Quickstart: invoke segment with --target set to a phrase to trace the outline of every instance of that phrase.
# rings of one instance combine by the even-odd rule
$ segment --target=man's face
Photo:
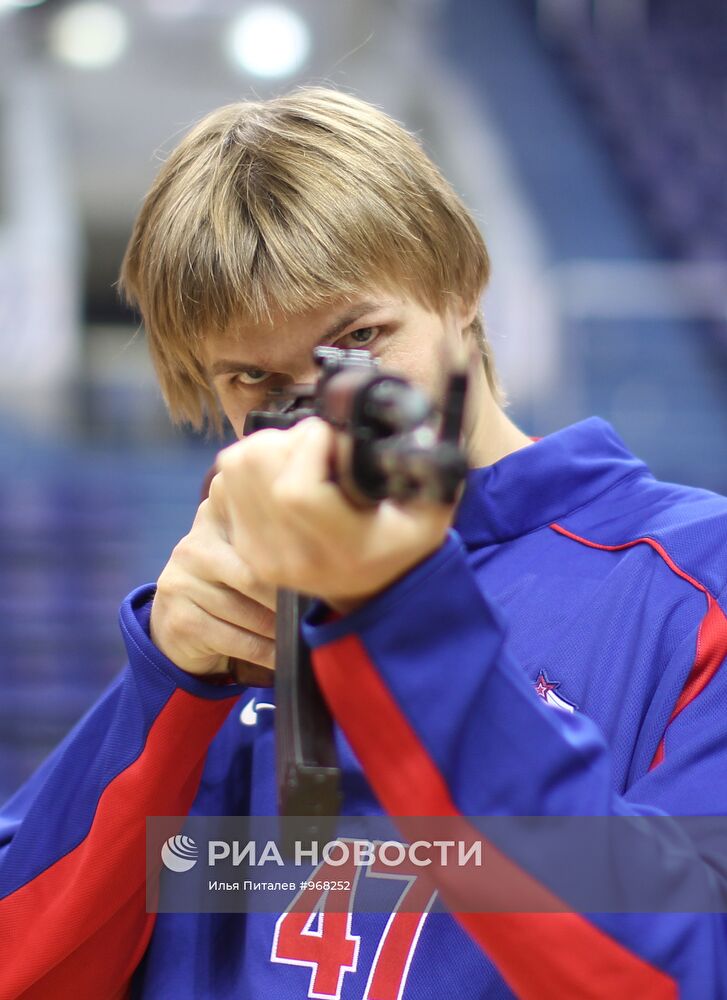
[[[210,338],[205,346],[204,360],[205,369],[238,438],[242,436],[245,417],[249,411],[264,408],[270,390],[316,380],[319,371],[312,359],[313,348],[319,345],[368,349],[387,370],[405,376],[422,387],[435,399],[440,398],[448,358],[461,342],[461,331],[471,320],[463,311],[440,316],[405,295],[389,292],[374,292],[295,316],[277,317],[271,325],[230,330],[225,336]]]

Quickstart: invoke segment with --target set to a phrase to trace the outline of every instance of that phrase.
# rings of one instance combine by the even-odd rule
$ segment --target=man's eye
[[[237,372],[234,376],[231,381],[233,385],[256,385],[265,381],[268,377],[270,373],[258,368],[250,368]]]
[[[376,326],[372,326],[356,330],[349,334],[345,339],[350,341],[353,347],[358,348],[367,347],[375,341],[380,334],[381,328]]]

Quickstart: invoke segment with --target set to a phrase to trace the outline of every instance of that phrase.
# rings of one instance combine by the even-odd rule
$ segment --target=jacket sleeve
[[[239,685],[217,686],[181,671],[155,648],[147,634],[151,586],[134,591],[121,606],[120,622],[130,661],[106,692],[36,772],[0,811],[0,998],[35,1000],[65,996],[93,999],[121,996],[144,953],[156,915],[146,913],[146,815],[187,815],[195,797],[208,747],[243,688]]]
[[[711,707],[681,712],[664,760],[622,796],[613,791],[610,752],[597,726],[586,717],[547,707],[508,650],[505,625],[497,609],[482,594],[455,532],[438,552],[376,598],[348,616],[330,622],[322,605],[314,606],[305,625],[318,681],[384,809],[393,817],[449,816],[467,831],[468,817],[519,816],[665,817],[663,843],[656,823],[648,827],[643,857],[651,858],[658,877],[660,860],[668,864],[666,887],[697,877],[708,885],[719,880],[719,872],[689,847],[669,816],[674,802],[691,815],[727,813],[727,727],[724,710],[727,696],[727,669],[718,670],[707,688]],[[597,913],[586,916],[564,905],[559,912],[498,912],[498,898],[457,912],[457,896],[440,872],[433,877],[451,911],[519,997],[536,999],[569,997],[716,998],[727,997],[727,925],[723,912],[670,913],[669,899],[653,913]],[[500,867],[516,881],[518,868],[505,856]]]

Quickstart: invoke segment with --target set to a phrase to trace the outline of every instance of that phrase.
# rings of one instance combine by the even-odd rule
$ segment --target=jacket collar
[[[576,509],[588,503],[626,477],[638,473],[651,477],[647,466],[633,456],[611,426],[604,420],[593,417],[561,430],[506,456],[491,466],[471,470],[467,478],[466,488],[458,509],[454,525],[468,548],[476,548],[516,538],[557,521]]]

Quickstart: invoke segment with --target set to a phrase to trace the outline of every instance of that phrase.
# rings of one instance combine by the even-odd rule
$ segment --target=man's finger
[[[274,640],[239,627],[217,618],[200,608],[204,617],[205,645],[221,656],[247,661],[272,670],[275,664],[275,644]]]
[[[197,581],[197,585],[189,588],[190,597],[201,607],[217,618],[236,626],[269,638],[275,638],[275,615],[274,611],[244,594],[223,584],[210,583],[206,581]]]
[[[194,546],[188,546],[189,551],[185,561],[188,572],[202,580],[212,583],[221,583],[230,589],[251,599],[274,612],[276,605],[276,588],[259,579],[228,541],[221,538],[213,527],[208,533],[198,534]]]
[[[329,424],[318,418],[311,416],[286,433],[295,437],[285,469],[285,477],[301,483],[325,484],[330,482],[332,462],[335,448],[335,432]]]

